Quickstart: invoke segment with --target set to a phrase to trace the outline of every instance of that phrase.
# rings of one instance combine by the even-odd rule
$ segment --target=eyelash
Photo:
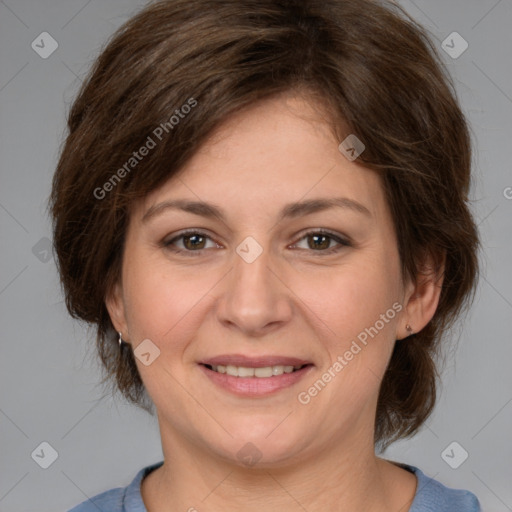
[[[336,253],[345,247],[351,247],[352,245],[349,241],[332,232],[322,229],[312,230],[304,233],[298,241],[299,242],[308,237],[314,235],[324,235],[338,243],[338,245],[324,250],[316,250],[311,249],[310,252],[316,253],[320,256],[323,255]],[[177,241],[189,235],[199,235],[199,236],[213,241],[211,237],[204,232],[196,229],[190,229],[181,232],[170,240],[162,242],[162,245],[176,254],[181,254],[185,253],[189,256],[200,256],[206,249],[192,250],[172,248],[172,245]],[[299,249],[302,250],[309,250],[307,249]]]

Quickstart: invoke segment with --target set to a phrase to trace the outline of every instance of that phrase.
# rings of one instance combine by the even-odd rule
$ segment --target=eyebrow
[[[354,200],[343,197],[337,197],[333,198],[322,198],[292,203],[285,205],[279,214],[278,222],[287,219],[294,218],[326,210],[334,207],[343,208],[372,217],[370,210],[360,203]],[[177,199],[162,202],[150,207],[142,217],[143,224],[152,218],[170,209],[178,209],[190,213],[208,218],[215,218],[224,222],[226,221],[226,216],[220,207],[214,204],[200,201],[196,201]]]

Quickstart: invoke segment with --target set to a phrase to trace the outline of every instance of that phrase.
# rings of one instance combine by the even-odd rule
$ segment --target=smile
[[[243,366],[212,364],[202,363],[197,366],[214,386],[221,391],[226,391],[239,397],[256,398],[275,394],[295,385],[314,369],[314,364],[309,364],[256,366]]]
[[[299,365],[295,366],[287,365],[280,365],[260,367],[250,367],[227,365],[204,365],[211,370],[221,374],[226,374],[234,377],[247,378],[265,378],[282,375],[285,373],[289,374],[299,370],[308,365]]]

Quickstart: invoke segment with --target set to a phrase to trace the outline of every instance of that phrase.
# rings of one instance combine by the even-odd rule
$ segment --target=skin
[[[141,376],[157,410],[165,463],[142,481],[141,494],[149,512],[186,511],[326,510],[407,511],[416,491],[416,476],[392,463],[375,456],[373,440],[375,416],[379,387],[396,339],[407,337],[407,323],[418,333],[435,314],[441,287],[433,278],[403,284],[393,223],[378,174],[343,156],[320,106],[305,95],[288,93],[251,106],[226,120],[177,175],[133,207],[127,232],[121,279],[105,300],[114,326],[134,348],[146,338],[160,348],[160,356],[147,367],[136,359]],[[267,354],[300,357],[314,362],[314,369],[297,384],[268,397],[247,398],[235,396],[217,387],[199,370],[198,361],[218,354]],[[366,328],[371,326],[397,302],[403,307],[306,406],[298,401],[298,392],[307,391]],[[371,216],[346,208],[332,208],[291,219],[277,220],[282,206],[295,201],[342,196],[364,204]],[[175,209],[163,209],[145,222],[141,219],[151,206],[173,199],[199,200],[218,205],[225,213],[225,222]],[[248,264],[235,250],[248,235],[254,238],[264,250],[256,260]],[[254,466],[246,466],[236,454],[248,441],[257,447],[262,457]],[[331,238],[314,243],[314,229],[324,228],[350,240],[351,246],[341,245]],[[173,245],[164,245],[189,228],[199,229],[211,238],[177,239]],[[326,254],[334,246],[340,251]],[[172,248],[189,252],[173,253]]]

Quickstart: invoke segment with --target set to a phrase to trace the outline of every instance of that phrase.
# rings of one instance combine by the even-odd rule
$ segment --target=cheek
[[[395,310],[386,315],[388,311],[399,297],[396,282],[393,277],[394,270],[384,268],[373,261],[370,265],[358,264],[343,266],[324,274],[316,274],[313,279],[305,278],[297,293],[313,312],[323,326],[322,332],[329,333],[331,338],[335,337],[333,343],[338,344],[342,347],[346,341],[355,338],[359,333],[372,326],[379,320],[382,313],[387,316],[384,329],[379,322],[382,331],[388,331],[390,325],[394,324]]]
[[[160,261],[156,262],[148,258],[140,258],[137,262],[133,261],[125,279],[127,317],[131,331],[137,340],[148,338],[160,346],[169,341],[179,344],[185,335],[184,331],[194,324],[199,312],[208,300],[208,292],[215,284],[215,280],[210,276],[199,273],[192,273],[174,266],[171,273],[170,265]]]
[[[304,279],[297,293],[308,306],[309,317],[314,324],[314,329],[326,352],[327,360],[326,364],[331,367],[336,361],[340,364],[331,370],[336,374],[337,385],[332,386],[332,393],[344,404],[364,402],[377,392],[391,353],[395,339],[397,319],[402,306],[399,301],[399,285],[398,267],[391,253],[379,252],[379,256],[375,253],[366,258],[355,258],[348,263],[324,274],[316,274],[314,279]]]

